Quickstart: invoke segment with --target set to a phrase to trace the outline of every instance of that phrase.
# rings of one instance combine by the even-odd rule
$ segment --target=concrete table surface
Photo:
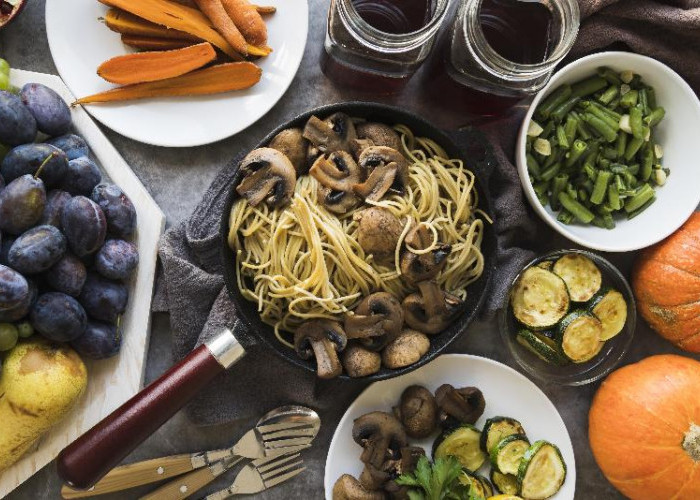
[[[140,144],[105,129],[107,135],[134,170],[166,214],[169,226],[179,222],[189,215],[220,168],[239,151],[248,149],[277,124],[313,106],[360,97],[336,89],[320,72],[318,61],[325,31],[327,0],[310,0],[310,21],[307,49],[299,71],[290,88],[273,110],[244,132],[213,145],[186,149],[167,149]],[[590,403],[598,384],[575,388],[547,385],[541,386],[559,410],[569,430],[575,449],[577,477],[576,498],[588,500],[622,498],[601,474],[592,456],[587,440],[587,416]],[[252,420],[206,428],[194,428],[180,413],[127,458],[126,462],[223,446],[232,442],[252,425]],[[11,25],[0,32],[0,56],[6,58],[16,68],[57,74],[46,38],[43,0],[30,0],[21,16]],[[267,499],[323,499],[323,477],[326,452],[334,430],[344,411],[357,394],[357,388],[338,395],[336,408],[322,413],[323,427],[312,449],[304,457],[308,471],[286,485],[260,495]],[[498,336],[495,321],[475,323],[450,350],[486,356],[514,366]],[[168,315],[156,314],[153,319],[152,334],[147,362],[146,382],[153,381],[172,364]],[[61,482],[56,473],[54,464],[50,464],[9,495],[10,500],[58,498]],[[678,351],[655,335],[640,320],[633,345],[622,363],[630,363],[652,354]],[[608,256],[628,277],[633,256],[619,254]],[[100,498],[135,498],[149,489],[140,489]],[[399,98],[415,111],[418,106],[415,100]],[[561,247],[570,246],[564,239],[556,242]],[[416,90],[413,84],[406,90],[408,95]],[[400,102],[394,97],[387,102]],[[427,112],[426,117],[437,120]]]

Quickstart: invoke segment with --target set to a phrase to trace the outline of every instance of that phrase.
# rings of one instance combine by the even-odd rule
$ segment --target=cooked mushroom
[[[372,465],[376,468],[381,470],[384,463],[388,460],[395,460],[399,458],[401,449],[407,445],[407,436],[400,421],[390,413],[375,411],[361,416],[354,421],[352,434],[353,440],[364,449],[359,459],[364,463]]]
[[[363,150],[359,158],[359,164],[368,173],[366,181],[353,187],[355,193],[371,201],[377,201],[390,190],[402,194],[408,181],[408,163],[404,156],[397,150],[384,146],[372,146]]]
[[[366,122],[356,125],[356,132],[358,139],[365,139],[371,141],[376,146],[385,146],[401,152],[402,144],[399,135],[393,128],[383,123],[371,122]]]
[[[399,463],[398,474],[395,474],[396,477],[403,474],[413,473],[417,466],[418,460],[426,454],[423,448],[415,446],[408,446],[401,449],[401,459]],[[384,489],[389,495],[392,500],[410,500],[408,493],[410,487],[398,485],[393,478],[384,484]]]
[[[368,376],[378,372],[381,366],[381,355],[378,353],[356,345],[347,348],[344,352],[342,362],[344,369],[349,376],[355,378]]]
[[[236,189],[239,194],[247,199],[250,205],[255,206],[264,201],[271,207],[278,207],[288,203],[294,192],[296,181],[296,173],[293,166],[287,156],[276,149],[268,148],[259,148],[250,152],[241,162],[239,168],[240,173],[243,177]]]
[[[406,446],[400,449],[399,458],[386,460],[382,465],[381,468],[377,468],[367,462],[364,467],[359,479],[360,484],[366,489],[371,490],[383,489],[388,492],[392,492],[391,498],[403,498],[400,493],[408,493],[395,482],[395,479],[404,474],[411,473],[415,470],[417,463],[420,457],[425,455],[424,448],[413,446]]]
[[[380,350],[400,333],[404,318],[402,307],[398,300],[392,294],[385,292],[376,292],[366,297],[357,307],[352,315],[348,315],[345,320],[345,329],[349,339],[359,339],[366,348],[373,350]]]
[[[286,155],[294,167],[298,176],[304,175],[308,171],[307,158],[307,154],[309,143],[303,136],[303,132],[301,128],[289,128],[281,131],[271,140],[268,147],[275,149]]]
[[[348,474],[344,474],[338,479],[334,485],[332,493],[332,500],[383,500],[386,498],[386,494],[381,491],[369,491],[363,487],[361,483],[355,478]]]
[[[337,352],[344,350],[347,340],[345,333],[340,323],[324,319],[308,321],[300,326],[297,330],[294,337],[294,343],[297,354],[303,359],[309,359],[314,355],[317,363],[317,374],[319,378],[327,379],[336,377],[342,373],[342,367]]]
[[[318,189],[318,197],[322,202],[327,210],[340,214],[346,213],[356,207],[361,201],[353,192],[339,191],[323,186],[319,184]]]
[[[382,470],[376,468],[370,464],[365,464],[365,465],[359,477],[360,484],[367,490],[381,490],[391,477],[389,472]],[[384,464],[391,469],[396,461],[390,460]]]
[[[401,272],[410,282],[414,283],[431,279],[435,277],[445,266],[447,262],[447,258],[451,251],[451,245],[447,244],[437,244],[435,248],[426,253],[415,253],[410,249],[419,250],[424,250],[430,247],[433,242],[432,234],[424,224],[419,224],[410,230],[405,239],[407,247],[401,256],[400,263]]]
[[[398,419],[402,422],[408,436],[419,439],[427,437],[435,430],[437,422],[438,407],[432,393],[424,387],[415,385],[406,388],[403,392],[398,406],[394,407],[394,413]]]
[[[358,241],[360,245],[365,252],[374,256],[377,261],[382,262],[393,258],[403,227],[401,221],[387,209],[379,207],[371,207],[355,213],[353,219],[359,222],[358,229]]]
[[[463,303],[459,298],[442,290],[434,281],[423,281],[418,283],[419,292],[411,294],[405,298],[402,304],[406,323],[409,327],[427,334],[435,334],[445,329],[454,319],[460,311]]]
[[[449,384],[444,384],[438,388],[435,394],[435,399],[439,409],[438,420],[441,426],[449,428],[457,426],[464,423],[473,424],[478,420],[485,410],[485,400],[481,391],[475,387],[465,387],[460,389],[456,389]]]
[[[321,153],[329,153],[337,151],[350,151],[350,142],[356,138],[356,133],[355,126],[351,118],[342,112],[338,112],[323,120],[313,116],[308,120],[304,128],[303,137],[309,140],[314,147],[318,148]]]
[[[418,331],[410,329],[404,329],[401,333],[382,350],[382,362],[385,367],[392,369],[401,368],[415,363],[421,359],[428,351],[430,347],[430,340],[426,335]]]
[[[352,186],[362,179],[363,171],[357,164],[350,154],[344,151],[336,151],[319,157],[312,166],[309,172],[320,184],[333,190],[344,191],[352,191]]]

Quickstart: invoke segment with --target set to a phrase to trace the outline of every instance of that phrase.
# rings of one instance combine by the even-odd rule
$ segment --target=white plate
[[[107,360],[95,361],[85,360],[88,371],[88,384],[86,392],[75,408],[61,422],[40,438],[30,451],[11,467],[0,473],[0,499],[4,497],[56,457],[62,449],[113,411],[136,393],[142,385],[150,330],[150,311],[159,239],[165,224],[165,217],[140,181],[95,123],[82,108],[73,108],[72,115],[75,132],[87,141],[93,157],[106,175],[105,180],[119,185],[132,201],[137,213],[137,230],[134,237],[139,250],[139,266],[129,285],[129,306],[122,318],[123,342],[120,354]],[[68,103],[75,98],[57,76],[12,69],[11,74],[11,84],[20,87],[29,82],[41,83],[50,87],[60,94]]]
[[[699,177],[697,164],[700,153],[700,102],[691,88],[679,75],[666,65],[652,58],[628,52],[602,52],[578,59],[557,72],[548,84],[535,98],[524,120],[518,138],[516,161],[522,185],[529,202],[541,218],[554,229],[575,243],[597,250],[613,252],[634,251],[651,245],[670,235],[684,223],[700,203]],[[598,66],[607,66],[617,71],[630,70],[641,75],[644,81],[656,89],[657,104],[666,108],[666,117],[655,129],[655,138],[664,148],[663,165],[669,168],[671,172],[665,185],[655,190],[657,199],[653,205],[632,220],[616,218],[616,227],[611,230],[576,223],[567,225],[557,221],[556,215],[549,206],[543,207],[539,202],[528,177],[524,148],[527,126],[537,105],[554,89],[564,83],[572,83],[592,75]]]
[[[410,385],[422,385],[434,392],[441,384],[448,383],[456,387],[475,386],[481,390],[486,400],[485,414],[477,421],[476,426],[481,428],[487,418],[499,415],[515,418],[522,423],[531,441],[543,439],[551,442],[559,447],[567,467],[567,477],[561,489],[552,499],[569,500],[574,498],[576,475],[574,452],[568,432],[557,410],[548,398],[536,385],[514,370],[498,362],[485,358],[462,354],[444,355],[415,371],[400,377],[372,384],[351,404],[338,425],[331,442],[326,462],[324,483],[326,499],[331,500],[333,484],[345,472],[358,478],[363,468],[359,458],[362,448],[352,440],[353,420],[364,414],[373,411],[390,411],[397,403],[403,390]],[[429,454],[436,435],[426,440],[411,440],[412,444],[423,446]],[[488,476],[488,464],[481,469],[479,473]]]
[[[86,110],[96,119],[115,131],[134,140],[158,146],[175,147],[189,147],[212,143],[240,132],[255,122],[271,109],[286,91],[298,69],[306,43],[308,20],[307,0],[270,0],[263,3],[277,7],[277,13],[267,17],[269,44],[273,49],[273,53],[257,62],[263,70],[262,80],[251,89],[210,96],[150,99],[121,103],[108,103],[84,106]],[[48,41],[55,64],[61,76],[74,95],[86,96],[114,87],[96,74],[97,67],[107,59],[133,51],[121,42],[120,35],[110,30],[98,19],[104,16],[109,8],[95,0],[47,0],[45,16]]]

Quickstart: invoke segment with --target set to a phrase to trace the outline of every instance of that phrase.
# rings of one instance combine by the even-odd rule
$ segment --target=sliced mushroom
[[[308,171],[307,158],[307,154],[309,143],[303,136],[303,132],[301,128],[290,128],[281,131],[270,142],[269,147],[277,150],[286,155],[294,167],[298,176],[304,175]]]
[[[337,377],[342,373],[342,367],[337,352],[344,350],[347,340],[345,333],[340,323],[328,320],[321,319],[308,321],[300,326],[297,330],[294,337],[294,343],[297,354],[304,360],[315,357],[317,365],[317,374],[319,378],[326,379]]]
[[[376,146],[385,146],[401,152],[402,144],[399,135],[393,128],[385,124],[376,122],[367,122],[356,125],[356,133],[358,138],[371,141]]]
[[[322,201],[326,209],[334,213],[341,214],[346,213],[356,207],[361,201],[360,199],[351,192],[339,191],[328,188],[319,184],[318,189],[318,199]]]
[[[414,283],[432,279],[444,268],[447,262],[447,258],[451,251],[451,245],[447,244],[439,244],[430,252],[418,254],[411,251],[411,248],[418,250],[428,249],[433,242],[432,234],[424,224],[419,224],[410,230],[405,239],[407,247],[401,256],[400,265],[401,272],[410,282]]]
[[[363,415],[354,421],[352,434],[353,440],[364,449],[359,459],[364,463],[372,465],[376,468],[381,470],[384,463],[389,460],[397,460],[400,456],[400,450],[407,445],[407,436],[400,421],[389,413],[376,411]]]
[[[363,183],[355,186],[355,192],[366,199],[377,201],[390,190],[400,194],[404,193],[408,180],[408,162],[400,152],[392,148],[384,146],[372,146],[363,150],[359,158],[359,164],[368,173],[367,180]]]
[[[410,498],[408,493],[411,488],[397,484],[394,479],[400,475],[413,473],[416,470],[418,462],[421,457],[425,456],[425,449],[415,446],[408,446],[401,449],[401,458],[393,478],[384,484],[384,489],[389,495],[392,500],[409,500]]]
[[[347,348],[344,352],[342,362],[346,373],[351,377],[355,378],[368,376],[378,372],[381,366],[381,355],[378,353],[356,345]]]
[[[348,474],[344,474],[338,479],[334,485],[332,493],[332,500],[383,500],[386,498],[386,494],[381,491],[369,491],[363,487],[361,483],[355,478]]]
[[[467,387],[456,389],[451,384],[444,384],[438,388],[435,394],[435,399],[439,409],[439,414],[438,419],[441,426],[448,428],[457,426],[465,423],[474,424],[481,416],[485,409],[485,400],[481,391],[475,387]]]
[[[355,125],[350,117],[342,112],[338,112],[323,120],[313,116],[308,120],[304,128],[303,137],[310,141],[313,146],[323,153],[328,153],[338,151],[350,151],[350,142],[356,138]]]
[[[349,339],[359,339],[366,348],[373,350],[380,350],[400,333],[404,318],[404,314],[400,303],[392,294],[385,292],[376,292],[366,297],[357,307],[352,315],[348,315],[345,320],[345,329]]]
[[[242,160],[239,167],[240,173],[243,177],[236,189],[239,194],[245,197],[250,205],[255,206],[264,201],[271,207],[278,207],[288,203],[294,192],[296,181],[296,173],[293,166],[287,156],[275,149],[269,148],[260,148],[252,151]]]
[[[322,185],[333,190],[345,191],[347,192],[352,191],[352,186],[362,179],[363,171],[357,164],[350,154],[344,151],[337,151],[319,157],[314,163],[309,172],[309,174],[313,177]]]
[[[372,254],[378,262],[383,262],[393,259],[398,242],[403,229],[401,221],[387,209],[379,207],[371,207],[355,213],[353,217],[359,223],[358,228],[358,241],[363,250],[368,254]]]
[[[418,331],[410,329],[405,329],[382,350],[382,362],[385,367],[392,369],[402,368],[408,366],[417,362],[427,353],[430,347],[430,340],[426,335]]]
[[[438,407],[432,393],[424,387],[415,385],[406,388],[403,392],[400,399],[399,405],[394,408],[394,413],[398,419],[402,422],[408,436],[418,439],[427,437],[436,429],[438,412]]]
[[[404,316],[406,323],[409,327],[427,334],[436,334],[445,329],[455,318],[461,310],[463,303],[459,298],[444,291],[435,283],[431,281],[418,282],[419,292],[411,294],[404,299],[403,304]]]

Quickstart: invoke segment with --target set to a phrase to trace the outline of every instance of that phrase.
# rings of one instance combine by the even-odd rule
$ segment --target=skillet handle
[[[90,488],[111,469],[121,462],[128,454],[160,427],[216,376],[240,359],[246,352],[232,333],[226,330],[194,350],[186,357],[63,450],[57,458],[58,475],[70,486],[80,489]]]

